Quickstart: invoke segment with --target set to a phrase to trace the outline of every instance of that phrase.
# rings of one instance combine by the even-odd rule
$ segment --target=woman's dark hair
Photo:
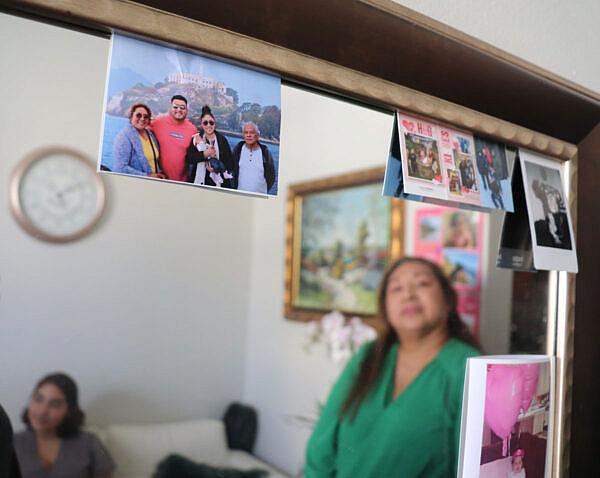
[[[150,108],[145,104],[141,103],[136,103],[132,105],[128,111],[128,118],[131,119],[135,110],[140,107],[146,110],[151,119],[152,115]]]
[[[32,395],[36,393],[40,387],[46,384],[51,384],[59,388],[64,395],[68,410],[66,415],[61,423],[58,427],[56,433],[59,438],[69,438],[77,435],[84,422],[85,417],[84,412],[80,409],[78,401],[78,390],[75,381],[67,375],[59,372],[47,375],[38,381],[33,391]],[[21,417],[24,424],[31,430],[31,426],[28,414],[28,406],[23,412]]]
[[[480,350],[480,346],[478,342],[461,319],[457,310],[458,296],[449,279],[438,265],[428,260],[418,257],[403,257],[389,266],[384,275],[378,291],[378,317],[383,321],[383,330],[379,335],[373,347],[367,352],[361,365],[357,376],[341,409],[341,416],[349,415],[352,419],[356,414],[360,405],[374,386],[381,373],[386,355],[391,348],[399,339],[393,328],[389,324],[386,307],[386,298],[389,281],[393,272],[403,265],[409,263],[421,264],[429,268],[440,286],[449,309],[447,324],[449,337],[458,339]]]
[[[202,108],[200,118],[202,118],[207,115],[211,116],[213,119],[214,120],[215,118],[212,112],[210,107],[208,105],[204,105]]]

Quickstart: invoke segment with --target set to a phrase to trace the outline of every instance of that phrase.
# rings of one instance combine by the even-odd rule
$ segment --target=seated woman
[[[205,105],[201,112],[201,121],[202,131],[194,136],[187,150],[186,159],[189,180],[195,184],[231,188],[232,170],[233,164],[231,148],[226,137],[216,130],[216,121],[209,106]]]
[[[110,478],[115,467],[114,463],[107,451],[95,435],[81,430],[84,420],[84,412],[79,408],[77,387],[73,379],[62,373],[55,373],[43,377],[37,384],[32,394],[27,409],[23,412],[22,419],[28,429],[14,435],[14,443],[23,478],[48,478],[52,477],[71,478]]]
[[[404,478],[445,478],[455,476],[459,441],[462,393],[466,359],[479,353],[476,343],[457,313],[457,296],[448,279],[437,265],[421,258],[403,258],[394,263],[384,275],[378,298],[379,313],[385,324],[385,330],[374,343],[367,344],[352,358],[334,387],[308,444],[306,455],[305,478],[334,477],[338,478],[355,477],[367,478],[400,476]]]
[[[161,172],[160,165],[159,143],[154,135],[148,128],[151,118],[151,110],[146,104],[136,103],[129,108],[128,116],[130,123],[121,130],[113,142],[113,172],[164,179],[165,175]]]
[[[9,418],[0,403],[0,477],[7,478],[22,478],[19,465],[17,459],[14,449],[13,442],[13,430]]]

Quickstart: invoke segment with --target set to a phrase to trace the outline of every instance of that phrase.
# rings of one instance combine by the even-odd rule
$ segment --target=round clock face
[[[47,148],[36,151],[21,161],[14,173],[11,183],[11,206],[16,219],[26,231],[41,239],[57,242],[63,242],[79,238],[91,230],[100,217],[104,207],[104,189],[103,184],[93,165],[79,152],[64,148]]]

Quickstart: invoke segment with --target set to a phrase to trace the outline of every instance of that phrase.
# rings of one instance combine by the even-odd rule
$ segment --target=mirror
[[[89,423],[101,426],[117,423],[154,423],[205,417],[220,418],[229,402],[242,401],[258,408],[260,424],[255,453],[293,476],[302,468],[304,447],[311,429],[298,418],[313,416],[339,371],[339,365],[329,361],[324,347],[304,351],[307,324],[285,320],[282,313],[286,207],[285,190],[291,184],[384,165],[387,156],[393,115],[286,84],[282,90],[280,197],[267,200],[180,186],[105,175],[109,206],[98,228],[84,239],[64,246],[45,243],[26,235],[11,218],[6,203],[0,218],[5,246],[0,252],[0,316],[4,324],[0,342],[0,363],[17,365],[5,369],[0,380],[4,404],[16,429],[20,428],[19,415],[36,380],[49,371],[64,370],[76,377]],[[109,40],[0,13],[2,103],[6,113],[0,121],[4,139],[0,176],[5,185],[18,160],[35,147],[51,144],[70,145],[95,159],[98,149]],[[502,214],[491,213],[486,226],[486,253],[483,260],[481,341],[487,353],[543,352],[546,342],[548,278],[543,274],[523,275],[494,268]],[[411,203],[407,203],[406,231],[410,231]]]

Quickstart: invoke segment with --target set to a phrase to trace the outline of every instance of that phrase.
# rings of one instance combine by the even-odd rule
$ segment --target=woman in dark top
[[[216,121],[209,106],[205,105],[202,109],[201,116],[201,131],[193,137],[186,156],[186,162],[188,166],[188,175],[189,181],[195,184],[231,188],[232,170],[233,164],[231,148],[228,141],[223,134],[216,131]]]
[[[7,478],[21,478],[21,475],[15,452],[13,446],[13,433],[11,423],[2,406],[0,404],[0,477]]]
[[[22,419],[28,429],[16,434],[14,442],[22,473],[24,478],[110,478],[115,467],[111,457],[95,435],[81,430],[84,420],[84,412],[79,408],[77,387],[73,379],[62,373],[54,373],[42,378],[37,384],[31,396],[28,407],[23,411]]]

